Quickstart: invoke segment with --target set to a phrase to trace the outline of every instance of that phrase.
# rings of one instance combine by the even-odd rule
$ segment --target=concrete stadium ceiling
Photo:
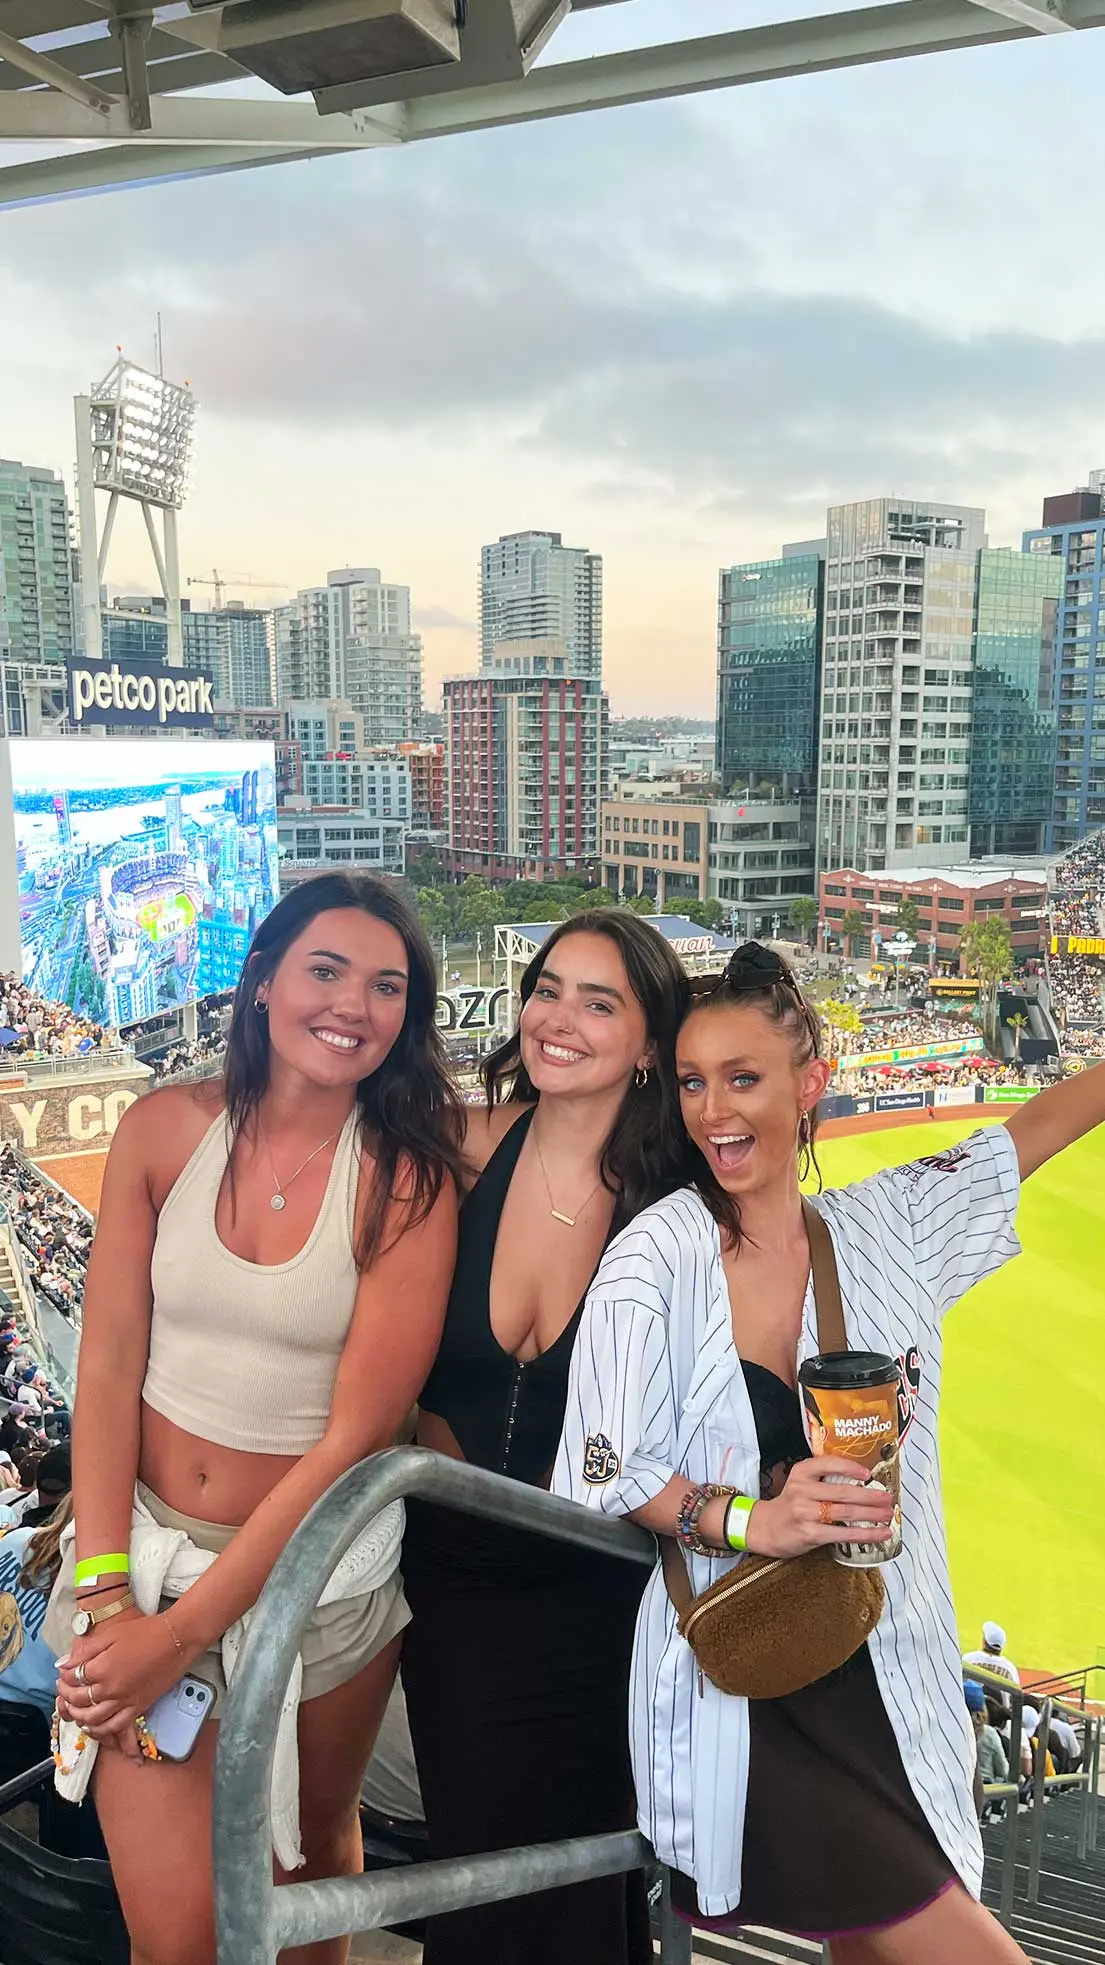
[[[0,162],[0,208],[115,188],[402,144],[463,132],[869,63],[1105,26],[1105,0],[903,0],[558,63],[547,55],[569,13],[621,6],[631,22],[633,0],[176,0],[168,6],[141,0],[0,0],[0,144],[60,148],[31,161]],[[670,0],[674,25],[681,0]]]

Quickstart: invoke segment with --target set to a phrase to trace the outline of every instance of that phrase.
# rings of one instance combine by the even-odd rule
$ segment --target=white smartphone
[[[163,1758],[178,1762],[186,1760],[192,1752],[202,1726],[214,1708],[215,1698],[214,1689],[204,1680],[187,1675],[151,1705],[146,1716],[148,1731]]]

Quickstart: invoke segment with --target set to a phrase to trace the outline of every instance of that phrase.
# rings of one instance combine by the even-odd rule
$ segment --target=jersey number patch
[[[588,1484],[595,1485],[607,1484],[617,1476],[620,1470],[620,1459],[607,1437],[600,1433],[587,1437],[583,1469],[583,1478]]]

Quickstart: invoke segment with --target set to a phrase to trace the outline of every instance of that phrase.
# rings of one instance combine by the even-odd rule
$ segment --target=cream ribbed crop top
[[[215,1207],[228,1159],[228,1131],[223,1113],[214,1121],[174,1184],[160,1212],[151,1266],[153,1301],[148,1363],[142,1397],[153,1409],[201,1439],[238,1450],[286,1455],[300,1454],[319,1442],[328,1420],[337,1367],[351,1321],[359,1277],[351,1243],[359,1172],[356,1107],[340,1134],[320,1213],[305,1247],[291,1259],[275,1265],[256,1265],[226,1249],[216,1233]]]

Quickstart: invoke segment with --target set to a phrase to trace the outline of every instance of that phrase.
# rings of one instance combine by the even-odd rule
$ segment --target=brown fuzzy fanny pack
[[[748,1555],[708,1589],[695,1597],[682,1551],[673,1537],[663,1536],[661,1544],[665,1584],[677,1614],[678,1629],[693,1650],[702,1672],[723,1692],[750,1699],[781,1698],[802,1689],[845,1664],[869,1638],[881,1615],[886,1593],[879,1569],[849,1568],[835,1561],[831,1545],[791,1558]],[[803,1199],[803,1212],[810,1249],[820,1352],[840,1352],[848,1349],[836,1261],[830,1233],[818,1211]]]

